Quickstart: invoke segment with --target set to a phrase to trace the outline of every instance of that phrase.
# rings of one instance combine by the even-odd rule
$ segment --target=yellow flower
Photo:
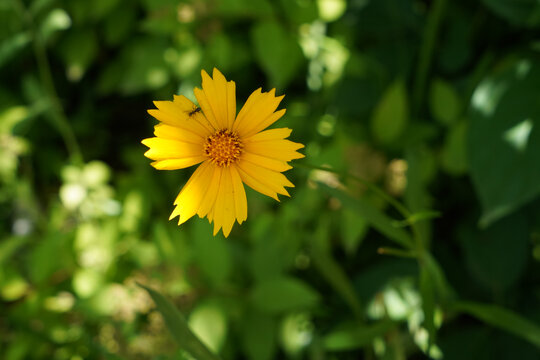
[[[292,130],[287,128],[264,130],[285,115],[285,109],[275,111],[284,96],[275,97],[275,89],[262,93],[260,88],[252,93],[236,116],[235,82],[227,80],[215,67],[212,79],[203,69],[202,73],[202,90],[195,87],[194,92],[200,108],[183,96],[174,96],[174,101],[154,101],[156,108],[147,112],[161,122],[155,126],[154,137],[142,141],[149,149],[144,155],[153,160],[151,165],[160,170],[171,170],[184,168],[201,163],[183,188],[174,202],[175,208],[169,219],[179,216],[179,226],[196,214],[200,217],[207,217],[210,223],[214,221],[214,236],[221,229],[227,238],[236,220],[240,225],[247,217],[247,202],[243,183],[259,192],[279,201],[277,194],[290,196],[284,187],[295,187],[282,173],[292,167],[287,162],[304,156],[297,152],[304,145],[286,140]]]

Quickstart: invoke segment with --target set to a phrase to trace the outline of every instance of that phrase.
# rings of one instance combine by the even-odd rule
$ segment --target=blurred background
[[[147,293],[136,285],[136,281],[160,291],[185,315],[193,332],[224,359],[268,360],[273,359],[539,359],[540,338],[540,3],[535,0],[206,0],[0,0],[0,359],[191,359],[172,339]],[[234,228],[229,238],[213,237],[208,221],[195,218],[179,227],[167,220],[175,197],[193,170],[157,171],[150,166],[141,139],[151,136],[155,120],[146,113],[154,100],[171,100],[174,93],[193,98],[192,88],[200,85],[200,70],[216,67],[236,83],[239,107],[257,87],[287,95],[282,104],[288,114],[274,126],[293,128],[291,140],[305,144],[305,158],[295,162],[287,175],[296,186],[280,203],[248,189],[248,221]],[[315,167],[332,167],[333,173]]]

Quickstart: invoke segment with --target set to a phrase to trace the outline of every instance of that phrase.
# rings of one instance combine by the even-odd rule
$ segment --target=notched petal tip
[[[155,139],[155,137],[151,138],[146,138],[142,140],[141,139],[141,144],[142,144],[150,148],[152,146],[149,143],[153,140],[151,139]]]

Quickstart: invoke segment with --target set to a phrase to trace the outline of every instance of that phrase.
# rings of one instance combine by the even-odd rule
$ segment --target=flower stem
[[[436,41],[440,26],[443,13],[447,0],[435,0],[435,1],[428,15],[427,21],[423,35],[423,39],[420,51],[418,65],[416,71],[416,75],[413,92],[413,114],[418,114],[422,105],[426,89],[426,85],[428,74],[431,64]]]
[[[83,162],[82,153],[72,128],[62,106],[55,87],[50,65],[47,56],[46,48],[42,36],[36,29],[32,15],[28,12],[21,0],[17,0],[14,4],[14,6],[26,23],[30,30],[32,37],[33,49],[38,69],[40,80],[44,91],[51,105],[50,115],[53,122],[63,140],[72,161],[79,164]]]
[[[371,191],[392,206],[402,215],[404,219],[410,218],[411,214],[407,208],[400,202],[388,194],[376,185],[362,178],[345,171],[338,171],[326,166],[320,166],[304,163],[296,163],[296,165],[302,167],[317,170],[325,171],[333,173],[345,178],[349,178],[358,182],[367,187]]]

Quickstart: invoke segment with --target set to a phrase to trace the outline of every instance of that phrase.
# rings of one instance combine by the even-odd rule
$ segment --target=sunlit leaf
[[[287,277],[279,277],[263,281],[256,285],[252,291],[250,297],[252,304],[260,310],[269,313],[281,313],[286,311],[299,310],[312,307],[317,304],[320,298],[319,294],[307,284],[295,278]]]
[[[219,360],[219,357],[210,351],[193,333],[190,329],[184,317],[163,295],[152,289],[143,285],[138,284],[148,292],[155,304],[157,309],[161,314],[171,334],[180,347],[192,355],[198,360]]]
[[[539,127],[540,115],[540,90],[537,86],[540,80],[540,63],[531,60],[522,59],[487,78],[477,87],[472,98],[472,107],[468,141],[468,161],[475,189],[483,208],[481,224],[485,226],[514,211],[540,194],[540,169],[537,165],[540,151],[540,131]]]
[[[496,305],[471,302],[458,302],[452,305],[455,310],[469,314],[490,325],[511,333],[524,339],[540,348],[540,326],[534,323],[514,312]]]
[[[272,85],[278,88],[284,88],[296,76],[302,61],[302,54],[299,45],[294,37],[280,25],[276,22],[264,22],[257,25],[252,31],[252,39],[256,57],[258,62],[269,77]]]
[[[393,221],[385,214],[381,210],[377,208],[367,200],[362,198],[353,198],[348,194],[340,190],[333,188],[319,182],[319,186],[324,190],[339,200],[347,207],[354,211],[378,231],[389,239],[405,247],[412,247],[412,240],[407,232],[402,228],[394,226]]]
[[[324,336],[323,341],[325,348],[330,351],[346,351],[361,348],[372,343],[375,339],[375,338],[383,336],[397,326],[397,322],[386,320],[370,325],[345,325],[338,328],[334,329]]]
[[[386,89],[374,110],[371,120],[371,129],[373,134],[378,141],[384,144],[389,145],[400,137],[404,130],[407,124],[409,115],[407,93],[403,80],[397,80]]]

